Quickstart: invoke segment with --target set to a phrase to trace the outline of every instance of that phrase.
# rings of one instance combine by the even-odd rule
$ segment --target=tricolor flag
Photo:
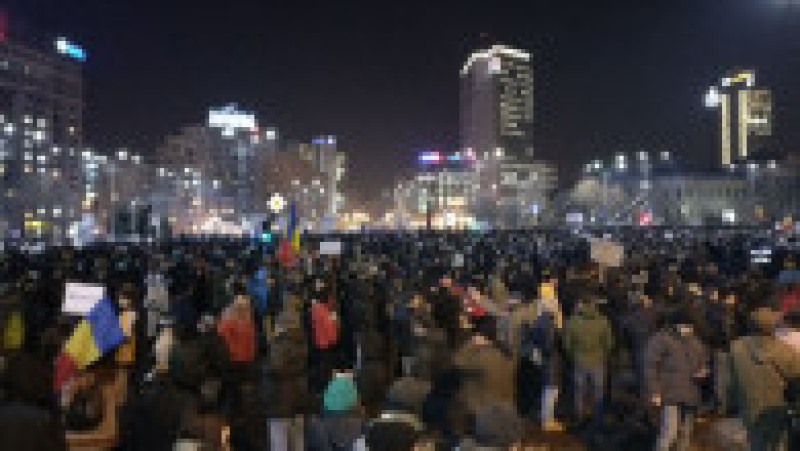
[[[91,309],[87,316],[74,330],[55,362],[54,388],[57,392],[77,371],[85,368],[98,360],[105,354],[113,349],[123,341],[123,331],[111,301],[107,298],[103,298]]]
[[[297,223],[298,223],[295,200],[290,203],[290,213],[286,236],[284,240],[282,241],[278,251],[278,258],[282,265],[288,267],[295,267],[297,258],[300,248],[300,231]]]

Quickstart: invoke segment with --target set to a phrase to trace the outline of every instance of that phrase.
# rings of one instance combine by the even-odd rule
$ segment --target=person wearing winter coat
[[[655,334],[648,342],[645,352],[645,361],[646,385],[652,404],[661,409],[661,424],[656,446],[656,451],[669,450],[676,444],[679,450],[688,450],[691,444],[691,435],[695,412],[701,401],[700,380],[708,376],[706,348],[694,334],[690,319],[681,312],[674,312],[668,326]]]
[[[706,310],[706,318],[711,332],[709,336],[709,345],[711,349],[712,365],[712,372],[716,405],[718,412],[723,414],[727,409],[724,389],[728,384],[726,379],[729,373],[730,343],[741,335],[744,329],[745,320],[743,311],[734,292],[709,296],[709,303]]]
[[[629,313],[622,318],[621,325],[623,334],[631,351],[633,365],[636,372],[638,384],[641,389],[641,393],[645,393],[645,351],[648,341],[656,332],[658,327],[659,313],[653,305],[653,301],[649,296],[642,294],[639,298],[637,303]]]
[[[573,374],[575,413],[581,420],[586,417],[587,408],[585,401],[591,385],[591,391],[594,399],[593,409],[596,419],[602,414],[602,403],[605,391],[605,380],[607,363],[614,344],[612,332],[608,319],[600,313],[594,301],[582,300],[579,304],[577,310],[567,321],[564,329],[563,338],[564,349],[568,357],[573,364]]]
[[[324,393],[322,415],[310,417],[309,422],[306,449],[310,451],[331,451],[348,450],[359,451],[366,450],[364,436],[364,422],[359,412],[359,398],[352,372],[347,370],[335,371]]]
[[[555,313],[551,311],[544,311],[537,319],[533,327],[533,343],[535,351],[532,357],[534,365],[538,368],[542,387],[540,407],[540,423],[543,430],[555,432],[559,432],[563,430],[555,418],[555,407],[559,392],[559,384],[561,377],[561,350],[560,338]]]
[[[453,364],[459,376],[459,383],[456,396],[456,403],[467,414],[467,418],[471,418],[484,406],[490,404],[503,404],[514,405],[514,363],[510,356],[504,353],[493,343],[494,333],[491,317],[483,317],[475,322],[471,338],[464,343],[455,353],[453,357]]]
[[[746,428],[750,451],[771,451],[787,449],[787,409],[786,388],[789,381],[800,378],[800,354],[775,336],[778,313],[773,309],[766,307],[759,307],[751,315],[752,334],[733,341],[731,345],[729,397],[731,404],[737,408]]]
[[[269,422],[270,449],[281,450],[303,449],[303,417],[307,412],[310,396],[308,392],[307,362],[308,358],[308,342],[299,318],[292,320],[289,314],[279,320],[270,350],[266,373],[266,405]]]
[[[45,395],[50,393],[48,380],[45,374],[39,373],[45,369],[34,360],[30,355],[22,354],[6,360],[4,368],[0,368],[0,448],[12,450],[60,451],[66,449],[65,433],[52,402],[46,399]]]

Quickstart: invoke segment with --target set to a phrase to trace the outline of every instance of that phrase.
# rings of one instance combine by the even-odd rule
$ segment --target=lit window
[[[52,149],[52,153],[55,155],[59,155],[60,153],[60,148],[56,146],[55,145]]]
[[[31,152],[25,152],[24,155],[24,160],[27,161],[31,161],[33,158],[33,156]]]
[[[0,175],[1,175],[5,173],[5,164],[0,164]]]
[[[38,215],[42,215],[42,216],[46,214],[46,210],[43,208],[39,208],[37,211]]]
[[[25,214],[25,218],[28,219],[32,218],[33,216],[33,212],[29,211],[26,211]]]
[[[37,158],[38,162],[41,163],[46,163],[47,159],[47,156],[45,155],[38,155]]]
[[[44,174],[46,172],[46,168],[42,167],[41,167],[37,169],[40,174]]]
[[[74,135],[76,131],[76,128],[73,126],[71,126],[67,128],[67,130],[70,135]]]
[[[24,125],[25,124],[32,124],[33,121],[32,116],[28,115],[24,115],[23,118]]]
[[[4,130],[7,136],[8,134],[9,136],[13,134],[15,130],[14,124],[10,123],[9,123],[5,125]]]
[[[45,128],[47,127],[47,123],[46,118],[41,118],[37,119],[37,127],[41,128]]]
[[[31,165],[27,164],[25,164],[24,167],[24,171],[25,173],[29,173],[33,170],[32,169]]]
[[[40,130],[33,132],[33,139],[37,141],[43,141],[45,138],[45,132]]]

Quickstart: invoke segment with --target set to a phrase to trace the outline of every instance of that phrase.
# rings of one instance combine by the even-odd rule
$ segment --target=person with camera
[[[769,307],[760,307],[751,312],[751,334],[734,341],[731,345],[730,383],[729,396],[733,405],[737,407],[746,428],[750,451],[782,451],[788,449],[788,431],[790,424],[790,409],[788,403],[789,398],[796,397],[797,383],[800,378],[800,356],[793,348],[775,336],[778,312]]]

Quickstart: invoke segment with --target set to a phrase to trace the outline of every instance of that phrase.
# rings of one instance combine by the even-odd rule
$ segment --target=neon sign
[[[65,37],[60,37],[55,40],[55,45],[57,52],[61,54],[80,61],[86,61],[86,54],[85,50],[81,47],[69,41]]]

